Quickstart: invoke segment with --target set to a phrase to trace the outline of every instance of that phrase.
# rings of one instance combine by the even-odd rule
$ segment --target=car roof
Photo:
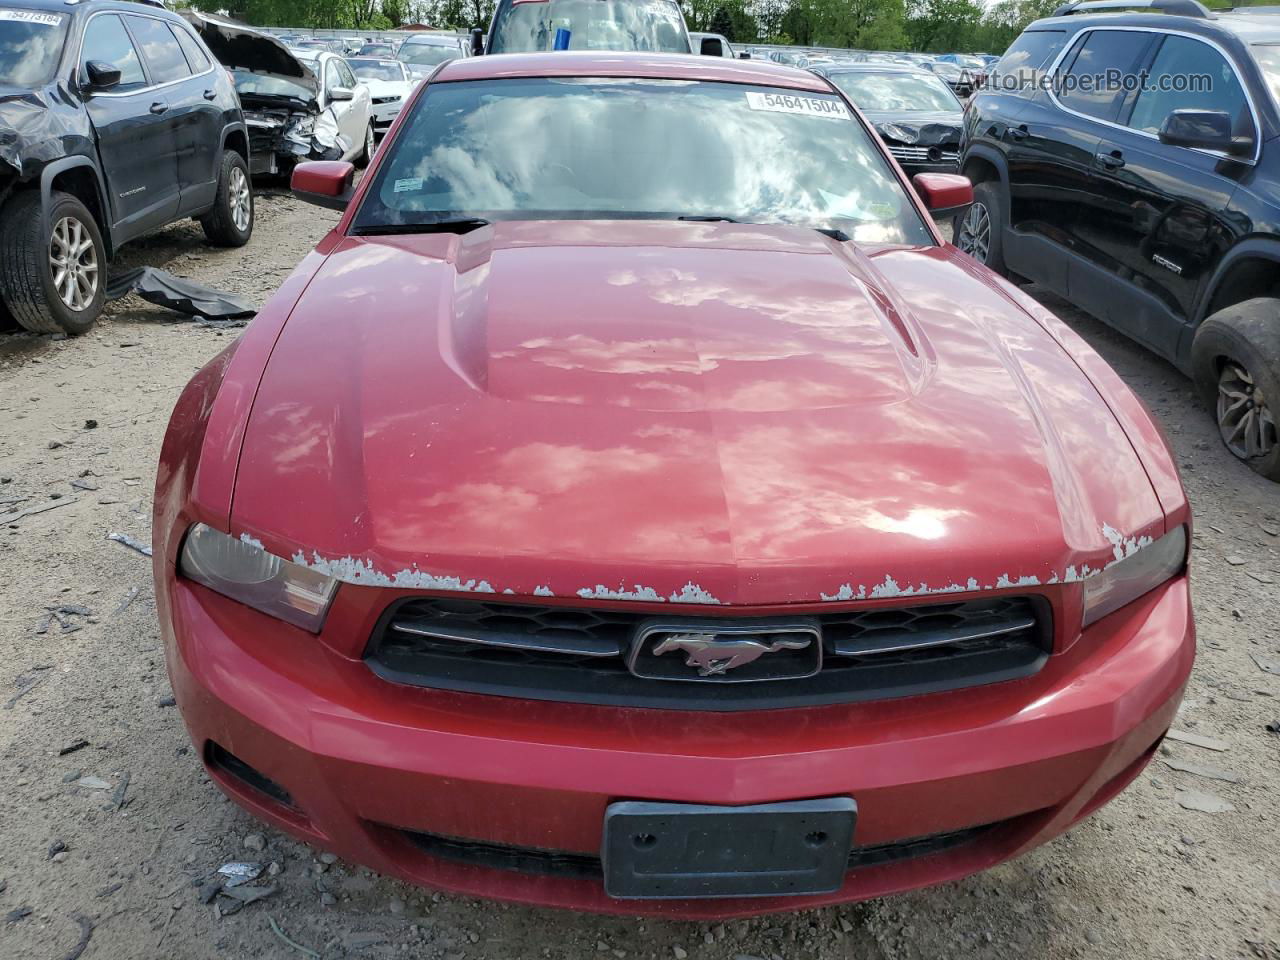
[[[831,89],[821,78],[807,71],[763,61],[694,56],[687,54],[665,54],[607,51],[569,51],[549,53],[507,54],[456,59],[446,63],[433,77],[434,82],[527,77],[590,76],[711,81],[752,84],[828,93]]]
[[[147,13],[173,20],[181,21],[182,17],[160,5],[142,2],[138,0],[16,0],[16,2],[5,2],[4,7],[12,9],[28,9],[70,14],[88,9],[93,11],[112,10],[124,12]]]
[[[1107,13],[1075,14],[1043,18],[1028,24],[1027,31],[1063,30],[1073,34],[1086,27],[1105,26],[1129,26],[1183,31],[1208,36],[1224,32],[1234,34],[1247,43],[1280,42],[1280,7],[1259,8],[1255,7],[1210,13],[1208,17],[1188,16],[1171,13]]]
[[[830,65],[820,65],[823,73],[830,74],[852,72],[897,73],[934,78],[938,75],[927,69],[910,63],[869,61],[865,62],[838,63]]]
[[[440,45],[460,45],[463,38],[457,35],[438,34],[430,35],[417,34],[406,38],[401,45],[419,44]]]

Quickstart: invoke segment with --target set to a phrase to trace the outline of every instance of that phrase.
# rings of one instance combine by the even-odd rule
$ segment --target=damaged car
[[[346,62],[359,82],[368,88],[371,99],[372,121],[375,135],[381,137],[387,132],[411,93],[416,81],[404,63],[393,59],[361,58],[348,58]]]
[[[812,72],[826,77],[846,95],[872,123],[908,176],[923,172],[957,173],[964,108],[951,89],[941,78],[929,71],[907,65],[868,62],[852,64],[829,64],[809,67]]]
[[[0,291],[4,310],[23,327],[34,332],[80,334],[90,329],[105,303],[108,263],[122,244],[182,218],[197,217],[211,244],[242,246],[253,233],[253,197],[247,173],[249,146],[239,104],[230,81],[182,19],[161,9],[133,3],[96,0],[75,4],[34,0],[0,6]]]
[[[251,173],[255,175],[288,173],[296,163],[306,160],[367,160],[373,146],[369,92],[359,85],[340,57],[326,51],[291,50],[276,38],[220,17],[188,11],[185,15],[197,29],[214,55],[229,70],[241,102],[250,141]]]
[[[1035,301],[949,244],[932,220],[971,202],[971,183],[955,174],[903,175],[869,125],[828,79],[768,63],[681,55],[580,52],[455,59],[419,86],[358,186],[350,163],[305,163],[293,170],[295,195],[344,213],[232,346],[197,373],[177,402],[160,455],[153,519],[155,598],[173,692],[207,775],[241,806],[296,838],[394,877],[463,894],[594,911],[705,919],[813,908],[954,880],[1027,852],[1085,820],[1135,780],[1158,749],[1179,707],[1196,648],[1188,582],[1189,508],[1170,450],[1143,404],[1085,342]]]

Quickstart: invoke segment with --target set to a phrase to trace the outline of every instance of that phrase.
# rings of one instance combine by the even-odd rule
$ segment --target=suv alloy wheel
[[[1260,297],[1224,308],[1201,323],[1192,347],[1192,365],[1197,385],[1214,414],[1222,440],[1228,449],[1260,475],[1280,482],[1280,298]]]

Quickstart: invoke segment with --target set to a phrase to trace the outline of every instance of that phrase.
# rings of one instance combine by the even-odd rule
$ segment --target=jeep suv
[[[960,169],[975,183],[975,203],[954,222],[958,247],[997,271],[1032,279],[1168,359],[1190,376],[1215,412],[1223,440],[1231,452],[1269,479],[1280,480],[1280,159],[1280,9],[1245,8],[1213,15],[1194,0],[1151,0],[1137,4],[1104,0],[1067,5],[1026,27],[966,109]],[[1138,5],[1158,12],[1113,12]]]
[[[184,217],[198,217],[211,243],[236,247],[249,241],[253,222],[253,200],[247,171],[248,143],[240,105],[229,77],[181,17],[145,4],[104,0],[75,3],[58,0],[21,0],[0,6],[0,300],[16,322],[35,332],[79,334],[91,327],[105,302],[107,260],[125,242]]]

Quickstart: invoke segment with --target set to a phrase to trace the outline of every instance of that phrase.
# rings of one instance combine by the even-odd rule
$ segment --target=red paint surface
[[[333,231],[297,269],[236,345],[194,378],[175,408],[158,475],[154,529],[158,606],[175,693],[197,747],[212,739],[288,788],[301,813],[258,800],[218,774],[218,783],[257,814],[350,859],[407,879],[475,894],[587,909],[701,917],[733,916],[879,895],[980,870],[1052,837],[1124,787],[1173,718],[1195,647],[1185,575],[1081,633],[1079,584],[1052,583],[1072,567],[1102,567],[1113,555],[1103,524],[1129,537],[1157,536],[1189,515],[1169,450],[1142,405],[1089,348],[1048,313],[949,246],[866,249],[794,227],[627,221],[496,224],[467,234],[354,239]],[[819,601],[842,586],[946,587],[1029,577],[1054,608],[1054,655],[1026,680],[916,698],[796,710],[711,714],[554,704],[402,687],[377,679],[360,660],[378,615],[405,590],[343,584],[318,638],[175,577],[181,535],[195,521],[258,538],[276,554],[351,558],[389,575],[406,569],[485,582],[523,598],[549,586],[557,603],[580,604],[578,589],[651,587],[665,598],[693,582],[730,608],[680,608],[687,612],[737,614],[859,607]],[[604,808],[618,798],[740,804],[850,793],[860,808],[855,844],[870,845],[1014,817],[1007,827],[952,853],[854,872],[839,894],[795,900],[612,902],[592,880],[542,878],[447,864],[414,851],[393,827],[558,850],[597,852]],[[443,71],[571,70],[570,60],[605,72],[613,58],[539,56],[456,61]],[[652,58],[654,74],[756,70],[777,83],[778,70],[688,58]]]

